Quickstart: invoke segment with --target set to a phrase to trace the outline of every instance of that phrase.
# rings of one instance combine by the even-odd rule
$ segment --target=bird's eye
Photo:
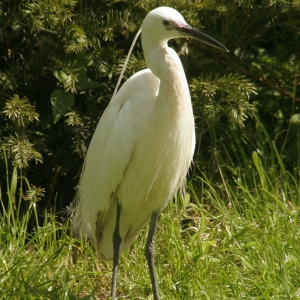
[[[170,22],[166,20],[164,20],[163,23],[164,26],[169,26],[170,24]]]

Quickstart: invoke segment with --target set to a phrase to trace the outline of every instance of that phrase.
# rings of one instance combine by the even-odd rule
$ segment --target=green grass
[[[197,191],[189,184],[187,198],[174,200],[163,213],[160,218],[156,242],[156,261],[158,278],[162,299],[300,299],[300,211],[299,206],[300,192],[299,181],[286,170],[277,155],[277,167],[265,169],[259,155],[254,151],[252,158],[252,167],[247,174],[235,169],[230,181],[215,187],[204,175],[192,181],[197,184]],[[111,263],[99,262],[95,257],[93,250],[86,241],[73,239],[68,233],[68,221],[64,224],[58,223],[54,213],[45,212],[44,223],[32,232],[27,229],[31,219],[37,219],[36,202],[31,200],[28,210],[21,214],[20,209],[14,205],[18,192],[16,186],[20,177],[16,170],[8,180],[10,206],[4,209],[0,219],[0,297],[4,299],[107,299],[110,293]],[[146,231],[144,230],[128,252],[123,255],[120,260],[118,283],[119,299],[152,299],[150,281],[144,255]],[[72,263],[76,255],[76,264]]]

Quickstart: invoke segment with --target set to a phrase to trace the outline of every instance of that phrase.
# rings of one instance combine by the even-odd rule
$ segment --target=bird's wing
[[[82,230],[94,233],[97,213],[101,214],[108,210],[118,186],[121,182],[127,166],[131,158],[136,141],[140,134],[144,124],[149,117],[149,113],[152,111],[159,87],[159,79],[153,75],[149,69],[145,69],[135,74],[125,82],[117,94],[111,101],[101,118],[94,134],[87,153],[84,167],[77,192],[77,209],[76,214]]]

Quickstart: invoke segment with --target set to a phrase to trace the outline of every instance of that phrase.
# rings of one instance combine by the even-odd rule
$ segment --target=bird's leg
[[[153,212],[151,219],[148,235],[145,250],[145,254],[147,261],[149,269],[153,292],[154,300],[158,300],[160,299],[158,287],[155,270],[154,261],[155,245],[155,241],[156,225],[158,220],[159,214],[159,212]]]
[[[112,300],[115,300],[116,298],[116,292],[117,274],[118,268],[119,250],[121,242],[121,238],[119,228],[120,218],[121,206],[117,200],[117,209],[116,218],[115,229],[113,235],[113,252],[114,250],[113,257],[113,268],[112,283],[111,292]]]

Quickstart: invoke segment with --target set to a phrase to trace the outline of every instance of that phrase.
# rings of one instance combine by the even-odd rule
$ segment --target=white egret
[[[79,230],[91,236],[96,250],[100,258],[106,260],[113,259],[112,298],[116,298],[116,283],[118,258],[133,242],[142,228],[150,221],[150,226],[145,251],[150,273],[154,299],[160,299],[154,267],[154,240],[156,225],[159,214],[170,200],[183,185],[192,159],[195,145],[195,137],[194,118],[188,85],[181,62],[176,52],[167,45],[168,40],[180,37],[191,37],[217,48],[228,51],[222,44],[188,25],[180,13],[169,7],[159,7],[148,14],[142,24],[142,45],[148,69],[137,72],[125,82],[119,91],[112,99],[101,118],[89,146],[77,191],[74,219]]]

